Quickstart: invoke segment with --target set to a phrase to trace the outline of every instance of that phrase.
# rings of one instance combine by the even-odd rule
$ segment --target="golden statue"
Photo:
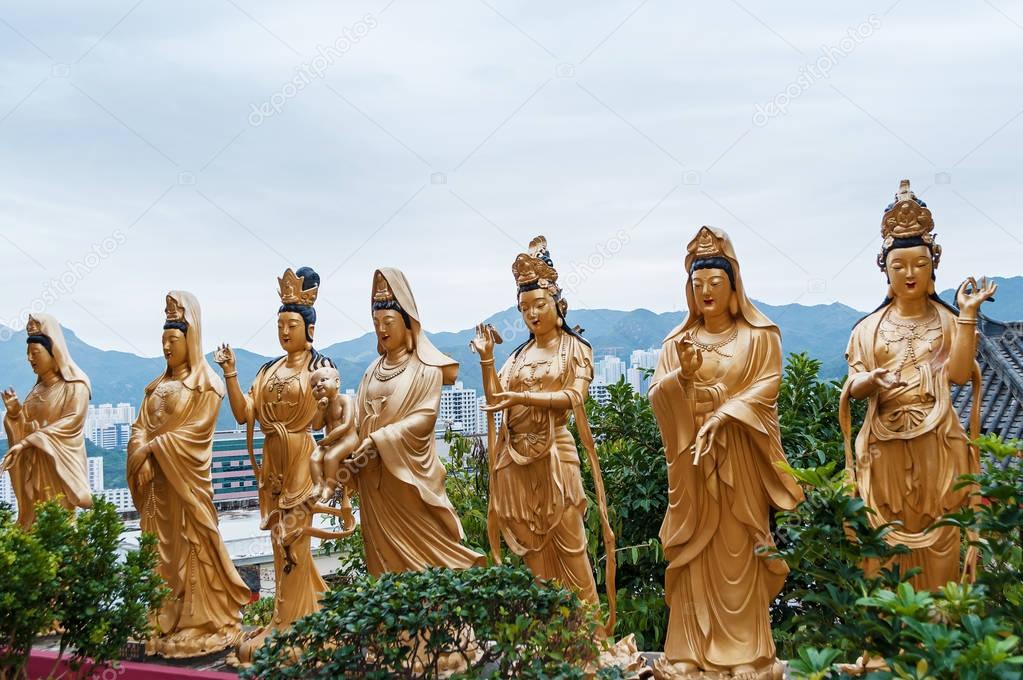
[[[220,534],[211,475],[212,441],[225,385],[202,354],[201,313],[197,299],[189,292],[173,291],[166,296],[166,322],[163,327],[162,344],[167,370],[148,385],[128,444],[127,481],[144,530],[159,537],[160,562],[157,569],[171,591],[155,621],[156,634],[147,644],[147,653],[180,658],[214,653],[237,644],[241,635],[241,608],[250,601],[250,592],[233,565]]]
[[[485,564],[485,557],[462,545],[463,528],[445,490],[446,472],[436,453],[435,431],[442,385],[455,383],[459,364],[438,350],[422,330],[419,313],[407,279],[401,271],[387,267],[374,272],[371,305],[379,357],[365,372],[357,393],[359,446],[345,469],[356,473],[354,484],[360,499],[360,518],[368,572],[376,576],[386,572],[419,571],[432,567],[466,568]]]
[[[270,624],[246,636],[238,648],[237,661],[242,664],[251,662],[252,655],[272,630],[287,628],[296,620],[318,609],[320,598],[326,587],[312,559],[310,536],[335,538],[346,535],[352,530],[350,508],[343,509],[348,528],[339,534],[312,527],[314,512],[340,513],[316,503],[311,472],[311,457],[316,447],[311,428],[319,414],[317,400],[313,393],[312,376],[322,366],[333,366],[332,362],[313,348],[316,315],[313,305],[318,294],[319,276],[312,268],[304,267],[295,272],[289,268],[279,280],[278,338],[285,355],[266,363],[259,370],[247,395],[242,392],[238,382],[234,353],[227,344],[219,347],[214,358],[223,369],[232,413],[239,424],[246,424],[249,455],[258,482],[262,529],[270,530],[275,564],[275,604]],[[253,449],[253,433],[256,420],[264,436],[262,464],[256,461]]]
[[[46,314],[31,314],[26,323],[28,361],[38,378],[22,406],[12,387],[1,393],[6,410],[4,425],[10,446],[0,466],[0,473],[9,470],[19,509],[18,522],[25,529],[31,528],[35,518],[35,504],[57,498],[65,508],[89,508],[92,504],[87,471],[87,456],[83,432],[91,391],[89,377],[72,361],[61,327],[55,318]]]
[[[979,436],[980,372],[975,359],[977,314],[981,304],[992,297],[998,286],[970,278],[960,286],[956,296],[958,312],[935,295],[934,279],[942,248],[934,242],[932,212],[911,192],[908,179],[903,181],[894,202],[887,208],[882,221],[883,246],[877,263],[888,279],[888,292],[881,306],[854,326],[847,351],[849,377],[842,394],[840,418],[845,441],[846,467],[858,493],[873,511],[869,519],[874,527],[893,522],[901,523],[886,539],[893,545],[906,545],[912,552],[896,560],[903,571],[916,567],[924,570],[911,580],[916,589],[935,589],[973,573],[977,551],[969,549],[964,566],[960,568],[961,532],[954,526],[928,530],[936,520],[968,503],[970,488],[954,489],[958,476],[979,471],[979,455],[969,442],[951,402],[950,385],[973,381],[972,435]],[[851,438],[850,398],[868,399],[866,419],[855,440],[855,462]]]
[[[771,509],[793,509],[804,497],[796,481],[777,466],[785,461],[777,415],[777,397],[783,372],[780,330],[751,303],[745,291],[732,243],[723,231],[704,226],[688,246],[686,256],[688,317],[666,337],[649,392],[668,460],[669,505],[659,534],[668,564],[665,576],[666,601],[670,609],[664,655],[654,670],[663,678],[727,677],[782,678],[770,627],[769,605],[782,588],[788,569],[784,562],[764,555],[759,549],[771,545]]]
[[[583,486],[576,442],[567,425],[572,414],[588,455],[593,473],[607,557],[605,581],[608,593],[609,616],[603,632],[608,638],[613,634],[615,615],[615,539],[607,519],[607,501],[584,406],[593,373],[592,352],[589,344],[566,321],[567,301],[563,298],[544,236],[531,241],[528,253],[518,254],[512,267],[518,291],[518,306],[530,338],[514,351],[499,373],[495,370],[493,348],[500,339],[492,327],[480,324],[470,347],[479,354],[488,413],[502,413],[502,425],[495,441],[493,422],[491,418],[489,449],[491,464],[488,528],[494,561],[500,562],[500,536],[538,578],[555,579],[593,605],[599,601],[589,556],[585,520],[587,501]]]
[[[314,494],[323,502],[329,501],[336,493],[341,465],[353,453],[359,442],[355,424],[354,402],[348,395],[340,394],[341,381],[337,369],[332,366],[323,366],[315,371],[311,377],[313,393],[320,413],[312,425],[313,430],[325,429],[325,436],[320,440],[311,460],[311,472],[314,484]]]

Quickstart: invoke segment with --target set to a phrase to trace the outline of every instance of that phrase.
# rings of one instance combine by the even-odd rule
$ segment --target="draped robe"
[[[211,650],[232,644],[240,631],[241,609],[250,600],[250,591],[240,577],[230,558],[220,534],[211,476],[212,440],[222,396],[212,389],[189,389],[179,381],[165,379],[147,389],[128,446],[127,479],[134,502],[140,513],[142,530],[156,534],[159,541],[160,563],[157,569],[171,591],[158,616],[159,629],[165,637],[181,630],[192,629],[210,639],[191,644]],[[147,448],[152,451],[153,479],[142,485],[137,476],[147,457]],[[185,653],[200,653],[199,647]]]
[[[690,386],[681,381],[675,343],[686,326],[680,326],[666,338],[648,395],[662,434],[668,463],[669,505],[659,534],[668,564],[665,577],[666,601],[671,610],[664,654],[671,663],[686,662],[705,670],[751,664],[758,667],[776,658],[770,625],[769,604],[782,588],[788,569],[786,563],[756,553],[760,547],[773,545],[770,528],[771,509],[793,509],[804,497],[794,479],[776,465],[786,460],[781,446],[776,401],[781,378],[782,361],[780,336],[775,326],[757,327],[739,316],[733,358],[725,364],[723,376],[710,376],[702,367]],[[699,428],[713,412],[726,416],[708,453],[694,466],[692,448]]]
[[[580,472],[580,462],[575,440],[567,426],[571,408],[561,411],[525,406],[514,406],[504,411],[502,424],[496,443],[496,457],[493,484],[493,502],[505,541],[538,578],[553,579],[578,593],[581,599],[594,603],[598,601],[593,571],[588,557],[585,518],[587,503]],[[518,363],[515,356],[508,359],[500,373],[499,378],[502,391],[567,392],[574,406],[582,403],[593,374],[591,351],[587,345],[567,333],[561,333],[561,349],[542,372]],[[539,380],[533,387],[524,382],[528,374]]]
[[[359,429],[360,439],[371,438],[374,447],[364,468],[359,471],[354,481],[360,500],[360,519],[369,574],[377,575],[387,572],[420,571],[432,566],[463,568],[485,565],[485,557],[462,545],[463,529],[445,490],[446,472],[436,452],[435,432],[442,382],[442,368],[425,364],[413,353],[405,370],[388,382],[389,395],[373,374],[382,357],[366,371],[358,390]]]
[[[60,496],[62,505],[69,509],[76,507],[91,507],[91,493],[88,485],[87,460],[83,430],[90,397],[90,387],[85,382],[60,380],[48,387],[37,381],[24,401],[21,419],[12,418],[9,413],[4,416],[4,424],[10,446],[23,442],[24,446],[9,470],[18,505],[18,522],[25,529],[31,528],[35,518],[35,504]]]
[[[924,570],[910,581],[915,588],[933,590],[961,577],[960,555],[961,533],[956,527],[927,528],[945,514],[957,511],[968,501],[969,488],[953,489],[960,475],[979,472],[979,460],[969,446],[966,434],[952,405],[947,363],[957,328],[953,313],[938,302],[930,301],[940,320],[941,337],[932,348],[918,342],[914,348],[919,361],[908,371],[904,367],[899,376],[908,385],[890,390],[881,390],[868,400],[867,415],[855,441],[857,490],[873,510],[869,519],[873,527],[895,521],[902,524],[885,537],[892,544],[908,545],[912,552],[896,559],[903,571],[917,566]],[[894,372],[900,365],[905,346],[887,348],[878,331],[891,308],[889,304],[861,321],[853,330],[847,352],[850,376],[884,367]],[[843,428],[848,442],[850,423],[843,417]],[[975,385],[974,409],[979,402],[979,385]]]

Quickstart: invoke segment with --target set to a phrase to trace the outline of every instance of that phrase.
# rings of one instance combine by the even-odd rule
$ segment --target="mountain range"
[[[851,327],[867,313],[839,303],[809,306],[794,304],[776,306],[757,302],[757,306],[782,329],[783,353],[804,352],[822,361],[822,375],[837,378],[845,372],[844,352]],[[610,353],[627,361],[632,350],[659,347],[666,334],[683,320],[682,312],[657,313],[644,309],[627,311],[606,309],[583,309],[570,311],[569,322],[584,328],[584,335],[593,347],[596,361]],[[147,358],[124,352],[99,349],[84,342],[70,329],[64,329],[69,350],[77,363],[90,376],[93,387],[93,404],[129,402],[137,407],[147,384],[165,369],[162,357]],[[345,388],[355,388],[366,369],[376,357],[376,340],[372,333],[334,344],[320,350],[337,364]],[[0,334],[9,339],[0,343],[0,385],[13,385],[22,399],[35,380],[25,359],[24,331]],[[466,329],[455,332],[427,333],[436,346],[461,363],[460,379],[465,386],[482,390],[477,358],[468,348],[475,329]],[[984,305],[985,316],[1004,321],[1023,320],[1023,277],[996,278],[1000,288],[995,302]],[[499,365],[527,336],[516,308],[507,308],[485,320],[499,330],[505,341],[494,351]],[[249,384],[260,366],[271,358],[236,348],[239,378],[243,387]],[[218,424],[219,429],[236,428],[225,401]],[[944,299],[952,301],[954,290],[941,293]]]

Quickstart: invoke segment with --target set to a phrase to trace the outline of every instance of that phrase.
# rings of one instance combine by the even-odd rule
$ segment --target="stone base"
[[[672,663],[662,656],[655,661],[653,667],[653,675],[658,680],[783,680],[785,667],[779,660],[764,668],[754,671],[735,674],[731,671],[716,671],[692,669],[689,664],[682,664]]]
[[[151,656],[155,655],[173,659],[183,659],[210,655],[236,646],[242,637],[243,633],[240,624],[222,629],[219,633],[200,633],[194,630],[190,631],[180,631],[163,636],[153,638],[146,642],[146,654]]]

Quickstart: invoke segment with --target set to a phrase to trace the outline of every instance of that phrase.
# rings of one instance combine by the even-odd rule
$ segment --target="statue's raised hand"
[[[470,349],[478,354],[483,361],[490,361],[493,357],[493,351],[495,344],[500,344],[502,340],[501,336],[492,325],[480,323],[476,327],[476,335],[470,342]]]
[[[696,373],[702,364],[702,353],[694,344],[691,334],[687,332],[675,343],[675,350],[679,359],[680,369],[680,375],[684,380],[691,381],[695,378]]]
[[[956,299],[962,318],[976,318],[979,308],[983,302],[992,299],[997,289],[997,283],[989,282],[986,277],[982,277],[979,284],[974,277],[969,277],[958,289]]]
[[[11,418],[19,418],[21,414],[21,405],[13,387],[9,387],[8,389],[0,393],[6,410]]]
[[[237,372],[235,355],[229,344],[224,343],[217,347],[214,354],[214,360],[221,368],[225,376]]]

